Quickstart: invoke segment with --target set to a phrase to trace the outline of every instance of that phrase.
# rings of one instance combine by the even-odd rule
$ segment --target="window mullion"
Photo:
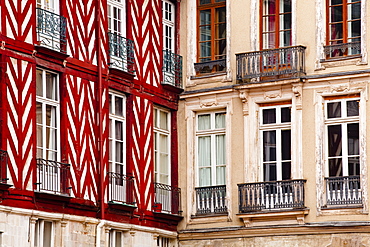
[[[216,184],[216,154],[215,149],[216,151],[216,136],[217,135],[213,134],[211,136],[211,170],[211,186],[217,185]]]
[[[342,126],[342,160],[343,176],[348,176],[349,173],[348,168],[348,138],[347,140],[348,134],[347,127],[347,123],[343,123]]]
[[[282,148],[281,129],[276,129],[276,164],[277,180],[282,180]]]

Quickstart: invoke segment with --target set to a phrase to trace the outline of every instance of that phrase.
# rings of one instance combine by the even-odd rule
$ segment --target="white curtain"
[[[210,186],[211,184],[211,137],[209,136],[205,136],[203,137],[198,137],[198,156],[199,176],[199,186]]]
[[[225,157],[225,136],[224,134],[222,135],[217,135],[216,138],[216,184],[219,185],[224,185],[225,183],[225,166],[226,162]]]

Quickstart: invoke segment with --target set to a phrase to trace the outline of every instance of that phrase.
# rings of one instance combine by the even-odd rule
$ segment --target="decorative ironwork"
[[[360,176],[347,176],[345,177],[329,177],[325,178],[326,184],[326,197],[327,205],[347,205],[362,204],[362,193],[360,183]]]
[[[158,183],[154,183],[155,192],[155,196],[154,211],[164,212],[166,213],[180,215],[182,211],[181,210],[181,199],[180,201],[181,193],[181,189],[176,187],[164,184]]]
[[[265,79],[260,77],[272,77],[281,76],[284,78],[298,78],[305,74],[305,51],[306,47],[300,46],[296,46],[292,47],[288,47],[258,51],[243,53],[236,55],[237,63],[237,79],[242,80],[255,78],[259,78],[260,81],[264,81]]]
[[[66,39],[66,18],[44,9],[37,8],[37,26],[36,28],[38,41],[40,45],[60,52],[65,53]]]
[[[304,208],[304,186],[305,180],[288,180],[284,181],[263,182],[255,183],[238,184],[239,192],[239,209],[240,213],[253,212],[253,211],[270,210],[282,209],[297,208]]]
[[[325,46],[324,47],[324,52],[326,56],[330,58],[352,55],[356,55],[361,53],[361,42],[359,41],[355,41],[357,42],[345,43],[336,44]]]
[[[174,86],[178,88],[182,88],[182,56],[179,55],[167,50],[163,50],[163,80],[162,84],[166,84]]]
[[[226,67],[226,59],[220,59],[218,60],[214,60],[205,62],[195,63],[194,64],[194,68],[197,73],[201,73],[212,72],[214,69],[215,66],[217,68],[216,71],[224,71]]]
[[[111,68],[115,68],[121,70],[131,74],[135,73],[134,68],[134,56],[133,41],[121,36],[116,33],[114,33],[108,32],[109,43],[110,65]]]
[[[219,186],[203,187],[195,188],[196,194],[196,204],[197,210],[196,214],[198,215],[213,214],[222,214],[227,213],[226,196],[226,185],[222,185],[224,186]]]
[[[8,178],[7,177],[7,168],[8,156],[7,151],[3,150],[0,150],[0,183],[4,183],[3,184],[7,183]]]
[[[69,195],[68,188],[68,184],[70,168],[69,164],[48,160],[38,158],[36,159],[37,165],[37,175],[36,190],[40,192],[44,192],[65,195]]]
[[[115,202],[134,205],[133,199],[133,195],[132,193],[134,189],[134,177],[112,172],[108,172],[109,180],[109,186],[108,201],[111,202]]]

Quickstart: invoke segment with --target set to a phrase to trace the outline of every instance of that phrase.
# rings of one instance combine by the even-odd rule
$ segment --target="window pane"
[[[270,130],[272,131],[264,131],[263,134],[263,161],[276,161],[276,131],[274,130]]]
[[[361,24],[360,20],[356,21],[352,21],[348,23],[348,38],[357,37],[359,37],[361,34]]]
[[[342,165],[342,159],[340,158],[337,158],[333,159],[329,159],[329,176],[332,177],[343,176]]]
[[[280,15],[280,30],[282,30],[291,29],[292,21],[291,15],[290,13],[288,14]]]
[[[343,24],[341,23],[336,23],[338,24],[334,24],[330,25],[330,39],[333,40],[343,39]]]
[[[221,128],[225,128],[225,119],[226,113],[216,113],[215,116],[215,127],[216,129]]]
[[[200,62],[202,62],[209,61],[211,58],[211,42],[202,42],[204,43],[200,43],[200,54],[201,52],[200,57],[202,58]]]
[[[357,123],[352,123],[354,124],[349,124],[347,125],[348,139],[348,155],[359,155],[359,124]]]
[[[349,174],[347,175],[351,176],[356,175],[360,175],[360,164],[359,157],[349,157],[348,160],[348,166]]]
[[[211,23],[211,10],[201,10],[200,13],[200,25],[210,25]]]
[[[211,164],[211,138],[210,136],[207,136],[203,137],[199,137],[198,140],[198,163],[199,167],[206,166],[210,166]]]
[[[282,153],[282,160],[291,160],[291,130],[282,130],[281,133],[281,145]]]
[[[210,186],[211,184],[211,169],[209,168],[200,168],[199,171],[199,185],[202,187],[206,186]]]
[[[226,7],[220,7],[222,8],[217,8],[216,11],[216,22],[226,22]]]
[[[331,103],[328,103],[327,106],[327,112],[328,118],[337,118],[341,117],[341,102],[335,102]]]
[[[161,152],[168,153],[168,137],[167,135],[159,134],[159,151]]]
[[[361,4],[360,2],[356,2],[358,3],[350,4],[348,6],[348,20],[353,20],[362,18],[361,17]]]
[[[291,162],[283,162],[282,165],[282,180],[287,180],[291,179]]]
[[[38,102],[36,102],[36,123],[41,124],[42,124],[42,115],[43,117],[42,110],[42,104]]]
[[[335,5],[344,3],[343,2],[343,0],[331,0],[330,3],[330,5]]]
[[[37,126],[37,146],[39,147],[43,147],[43,137],[42,126]],[[42,158],[43,157],[41,152],[41,156],[38,156],[38,158]]]
[[[263,17],[263,23],[264,27],[263,31],[266,32],[271,32],[275,31],[275,27],[276,19],[275,15],[271,16],[267,16]]]
[[[206,114],[204,115],[199,115],[198,118],[198,130],[203,130],[210,129],[210,114]]]
[[[207,25],[208,26],[201,26],[200,29],[200,41],[207,41],[211,40],[211,26]]]
[[[328,126],[328,139],[329,157],[334,157],[343,155],[342,154],[342,134],[341,125],[331,125],[333,126]]]
[[[287,122],[291,122],[291,111],[290,107],[283,107],[285,108],[281,108],[281,122],[283,123]]]
[[[357,100],[353,100],[355,101],[348,101],[346,102],[347,106],[347,115],[348,117],[353,116],[359,116],[359,101]]]
[[[40,70],[36,70],[36,94],[37,96],[41,96],[42,98],[43,94],[43,88],[42,71]]]
[[[330,21],[331,23],[335,22],[339,22],[343,21],[343,5],[337,5],[339,6],[334,6],[330,8]]]
[[[220,166],[216,168],[216,185],[224,185],[226,184],[225,177],[226,179],[225,169],[226,171],[225,166]]]
[[[216,41],[216,59],[223,59],[223,56],[221,58],[220,55],[224,55],[226,54],[226,39],[224,39],[222,40]]]
[[[47,128],[46,129],[46,147],[47,149],[56,150],[56,146],[57,134],[55,129]]]
[[[57,121],[56,118],[56,108],[55,106],[47,105],[46,106],[46,126],[54,127],[55,129]]]
[[[277,180],[276,171],[276,163],[267,163],[269,164],[264,164],[264,181],[275,181]]]
[[[115,121],[115,136],[116,140],[124,141],[123,140],[123,123],[119,121]]]
[[[291,0],[280,0],[280,13],[292,12],[291,11]]]
[[[115,96],[115,112],[114,114],[118,116],[123,116],[123,99],[121,97],[117,96]]]
[[[198,4],[202,5],[211,3],[211,0],[200,0],[200,3]]]
[[[112,114],[113,114],[112,100],[112,96],[113,95],[109,94],[109,113]]]
[[[267,124],[276,123],[276,109],[264,109],[262,110],[263,116],[263,124]]]
[[[116,141],[116,159],[115,161],[119,163],[123,163],[123,143],[118,141]]]
[[[274,14],[276,13],[276,6],[275,4],[276,0],[264,0],[263,13],[263,15]]]
[[[168,113],[163,111],[160,111],[160,128],[166,130],[168,130]]]
[[[46,72],[46,97],[49,99],[56,100],[58,99],[57,94],[57,90],[56,83],[57,83],[56,79],[56,75],[48,72]]]
[[[225,135],[217,135],[216,138],[216,165],[219,165],[226,164],[225,155],[225,149],[226,151],[225,142]]]

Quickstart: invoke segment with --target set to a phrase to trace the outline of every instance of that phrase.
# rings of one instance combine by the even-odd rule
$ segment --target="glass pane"
[[[226,7],[220,7],[222,8],[217,8],[216,11],[216,23],[222,22],[226,22]]]
[[[335,5],[344,3],[343,2],[343,0],[331,0],[330,3],[330,5]]]
[[[49,151],[51,150],[47,151],[45,159],[55,161],[57,161],[57,153],[53,151]]]
[[[115,139],[118,140],[123,141],[123,123],[119,121],[115,121]]]
[[[216,113],[215,116],[215,127],[216,129],[221,128],[225,128],[225,119],[226,113]]]
[[[264,33],[263,36],[263,49],[271,49],[276,48],[276,46],[275,33],[273,32],[271,33]]]
[[[211,23],[211,10],[201,10],[200,13],[200,25],[210,25]]]
[[[36,70],[36,94],[37,96],[41,96],[42,98],[43,94],[43,88],[42,71],[40,70]]]
[[[216,39],[226,39],[226,25],[227,24],[224,23],[216,25]],[[226,40],[225,43],[226,45]]]
[[[200,57],[202,58],[206,58],[199,61],[202,62],[209,61],[211,56],[211,42],[204,42],[200,43],[200,53],[201,51]]]
[[[264,164],[264,181],[275,181],[277,180],[276,169],[276,163],[267,163],[269,164]]]
[[[109,138],[112,138],[113,136],[112,132],[113,130],[112,119],[109,119]]]
[[[225,151],[226,151],[225,142],[225,135],[217,135],[216,138],[216,165],[221,165],[226,164]]]
[[[216,41],[216,54],[214,55],[218,56],[221,55],[225,55],[226,53],[226,39],[224,39],[222,40]],[[222,59],[222,57],[218,57],[215,59]]]
[[[199,186],[203,187],[212,185],[211,184],[211,169],[209,168],[200,168],[199,171]]]
[[[113,114],[112,100],[112,96],[113,95],[109,94],[109,113],[112,114]]]
[[[354,100],[352,101],[348,101],[346,102],[347,106],[347,115],[348,117],[353,116],[359,116],[359,102],[358,100]]]
[[[113,156],[112,158],[112,151],[113,153],[112,146],[112,140],[109,140],[109,160],[112,160]]]
[[[39,147],[43,147],[43,137],[42,126],[37,125],[37,146]],[[43,156],[37,156],[41,158]]]
[[[360,2],[356,2],[358,3],[350,4],[348,6],[348,20],[353,20],[362,18],[361,17],[361,4]]]
[[[115,112],[114,114],[118,116],[123,116],[123,99],[121,97],[117,96],[114,97],[115,101]]]
[[[288,14],[280,15],[280,30],[284,30],[291,29],[292,22],[292,18],[290,13]]]
[[[282,153],[282,160],[291,160],[291,130],[282,130],[281,133],[281,145]]]
[[[290,107],[283,107],[285,108],[281,108],[281,122],[283,123],[287,122],[291,122],[291,111]]]
[[[159,126],[161,129],[168,130],[168,113],[163,111],[159,111],[160,113],[160,126]]]
[[[354,124],[349,124],[347,125],[348,139],[348,155],[359,155],[359,124],[357,123],[352,123]]]
[[[334,157],[343,155],[342,154],[342,136],[341,125],[331,125],[333,126],[328,126],[328,147],[329,157]]]
[[[42,115],[43,117],[42,110],[42,104],[38,102],[36,102],[36,123],[41,124],[42,124]]]
[[[225,166],[220,166],[216,168],[216,185],[224,185],[226,184],[225,177],[226,179],[225,169],[226,171]]]
[[[211,164],[211,138],[210,136],[207,136],[203,137],[199,137],[198,140],[198,163],[199,167],[206,166],[210,166]]]
[[[291,0],[280,0],[280,13],[284,13],[291,12]]]
[[[360,20],[356,20],[358,21],[352,21],[348,23],[348,38],[357,37],[361,36],[361,24]]]
[[[327,103],[327,112],[328,118],[337,118],[341,117],[341,102],[334,102],[332,103]]]
[[[343,39],[343,24],[341,23],[336,23],[338,24],[334,24],[330,25],[330,39],[332,40]]]
[[[198,130],[203,130],[210,129],[211,123],[210,124],[211,117],[210,119],[210,114],[207,114],[203,115],[198,115]]]
[[[263,19],[263,27],[264,27],[263,31],[266,32],[271,32],[275,31],[275,25],[276,19],[275,15],[271,16],[264,16]]]
[[[347,175],[351,176],[356,175],[360,175],[360,164],[359,157],[349,157],[348,160],[348,170],[349,174]]]
[[[343,5],[337,5],[339,6],[334,6],[330,8],[330,21],[331,23],[335,22],[339,22],[343,21]]]
[[[291,179],[291,162],[283,162],[282,165],[282,180],[287,180]]]
[[[211,40],[211,26],[207,25],[208,26],[201,26],[200,29],[200,41],[207,41]]]
[[[56,150],[56,145],[57,133],[55,129],[47,128],[46,129],[46,147],[47,149]]]
[[[267,124],[276,123],[276,109],[264,109],[262,110],[263,116],[263,124]]]
[[[291,31],[282,31],[284,32],[280,32],[280,42],[279,46],[282,47],[292,46],[291,45]]]
[[[57,123],[56,116],[56,108],[55,106],[47,105],[46,106],[46,126],[50,126],[55,128],[56,126],[56,121]]]
[[[342,159],[340,158],[337,158],[333,159],[329,159],[329,176],[332,177],[343,176],[342,165]]]
[[[119,163],[123,163],[123,143],[118,141],[114,142],[116,143],[116,159],[115,161]]]
[[[159,136],[159,151],[161,152],[168,153],[168,136],[161,134]]]
[[[200,0],[199,4],[202,5],[211,3],[211,0]]]
[[[168,155],[166,154],[160,154],[160,164],[159,169],[160,173],[169,175],[168,166]]]
[[[276,13],[276,3],[275,5],[276,0],[264,0],[263,3],[264,3],[263,10],[263,15],[274,14]]]
[[[116,232],[115,235],[116,236],[115,243],[115,247],[122,247],[122,233],[120,232]]]
[[[270,130],[272,131],[264,131],[263,134],[263,161],[276,161],[276,131],[274,130]]]
[[[57,83],[56,79],[56,75],[48,72],[46,72],[46,96],[48,99],[57,100],[57,87],[56,83]]]

